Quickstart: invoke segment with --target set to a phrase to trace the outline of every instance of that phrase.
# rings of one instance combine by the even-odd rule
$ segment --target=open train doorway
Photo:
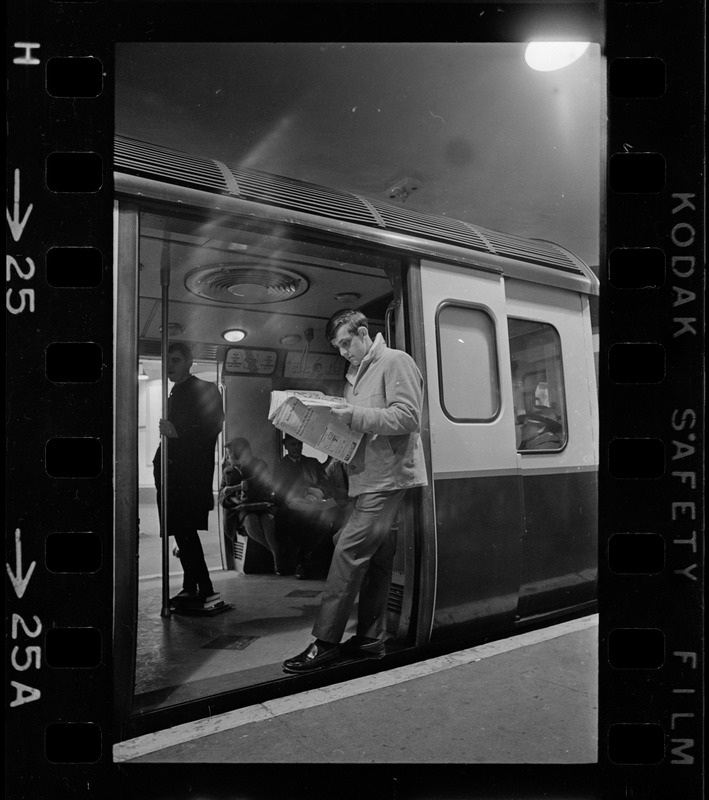
[[[271,392],[276,389],[308,389],[341,396],[346,365],[325,337],[325,322],[338,308],[357,307],[369,318],[372,337],[381,332],[393,347],[408,348],[402,259],[375,247],[291,229],[287,226],[147,203],[140,211],[125,204],[119,211],[118,242],[120,328],[116,333],[127,364],[133,363],[140,380],[128,387],[122,404],[134,413],[118,420],[117,454],[121,485],[129,486],[139,512],[134,518],[117,505],[117,552],[118,604],[137,621],[131,714],[140,717],[207,698],[283,680],[282,661],[299,650],[310,635],[327,572],[306,576],[278,569],[272,554],[242,528],[228,531],[219,495],[227,464],[226,445],[236,439],[245,440],[275,479],[286,456],[282,435],[267,419]],[[159,541],[151,464],[157,442],[156,423],[160,416],[161,348],[166,270],[170,341],[187,342],[194,355],[191,373],[220,387],[225,422],[214,455],[214,509],[210,512],[208,529],[199,533],[214,588],[231,609],[216,616],[161,615],[161,576],[155,548]],[[397,519],[398,551],[389,603],[389,633],[393,647],[409,645],[415,605],[416,566],[414,522],[419,495],[413,493]],[[179,561],[171,553],[170,593],[180,590],[182,576]],[[120,550],[139,556],[120,560]],[[131,584],[135,587],[135,605],[131,608]]]

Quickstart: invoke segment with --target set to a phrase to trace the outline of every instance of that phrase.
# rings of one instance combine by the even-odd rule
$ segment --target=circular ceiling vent
[[[200,297],[217,302],[239,305],[263,304],[290,300],[304,293],[308,288],[307,280],[291,270],[279,267],[252,265],[223,262],[198,268],[188,273],[185,278],[185,285],[188,291]]]

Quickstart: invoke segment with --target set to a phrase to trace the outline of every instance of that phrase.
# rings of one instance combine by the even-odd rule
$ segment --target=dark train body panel
[[[517,613],[517,599],[520,583],[521,552],[520,527],[522,515],[520,499],[520,479],[514,475],[467,479],[436,480],[437,584],[432,641],[440,640],[453,632],[457,634],[487,626],[513,622]]]
[[[586,471],[529,477],[506,476],[436,481],[437,585],[432,641],[439,641],[449,635],[472,631],[590,602],[595,598],[597,566],[597,489],[595,475]]]
[[[595,472],[580,472],[527,477],[523,481],[525,516],[525,526],[522,553],[523,568],[519,601],[519,616],[527,616],[544,613],[557,608],[570,607],[591,601],[595,598],[597,570],[597,478]]]

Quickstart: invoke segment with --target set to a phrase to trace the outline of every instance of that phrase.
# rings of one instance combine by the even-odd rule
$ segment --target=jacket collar
[[[190,385],[192,385],[196,379],[196,375],[190,374],[184,381],[178,384],[174,384],[170,392],[171,395],[176,392],[178,393]]]
[[[379,358],[387,346],[381,333],[377,333],[372,345],[370,349],[363,359],[359,366],[350,365],[346,376],[347,381],[354,386],[357,380],[366,370],[371,363]]]

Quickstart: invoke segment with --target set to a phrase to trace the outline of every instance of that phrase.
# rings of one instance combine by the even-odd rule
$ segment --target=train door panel
[[[422,489],[418,488],[407,491],[393,526],[397,541],[387,604],[387,616],[386,623],[389,636],[401,643],[416,641],[418,625],[422,620],[417,614],[421,584],[417,576],[416,565],[422,558],[420,551],[423,545],[422,534],[422,507],[425,502]],[[412,319],[407,317],[407,307],[403,300],[402,283],[399,274],[392,274],[394,292],[393,298],[387,305],[384,315],[384,324],[381,332],[388,346],[411,353],[414,348],[411,336],[407,335],[412,325]],[[421,641],[427,641],[428,631],[424,620],[425,635]]]
[[[575,293],[510,280],[507,286],[511,364],[515,410],[518,420],[527,424],[518,425],[517,458],[522,479],[525,527],[523,542],[519,616],[525,617],[579,604],[591,599],[595,593],[597,522],[596,500],[597,440],[597,409],[592,357],[583,325],[587,323],[582,313],[582,298]]]
[[[420,274],[431,441],[437,544],[437,580],[432,639],[445,630],[458,629],[463,632],[493,618],[499,622],[515,615],[519,582],[521,514],[504,292],[502,276],[423,261]]]

